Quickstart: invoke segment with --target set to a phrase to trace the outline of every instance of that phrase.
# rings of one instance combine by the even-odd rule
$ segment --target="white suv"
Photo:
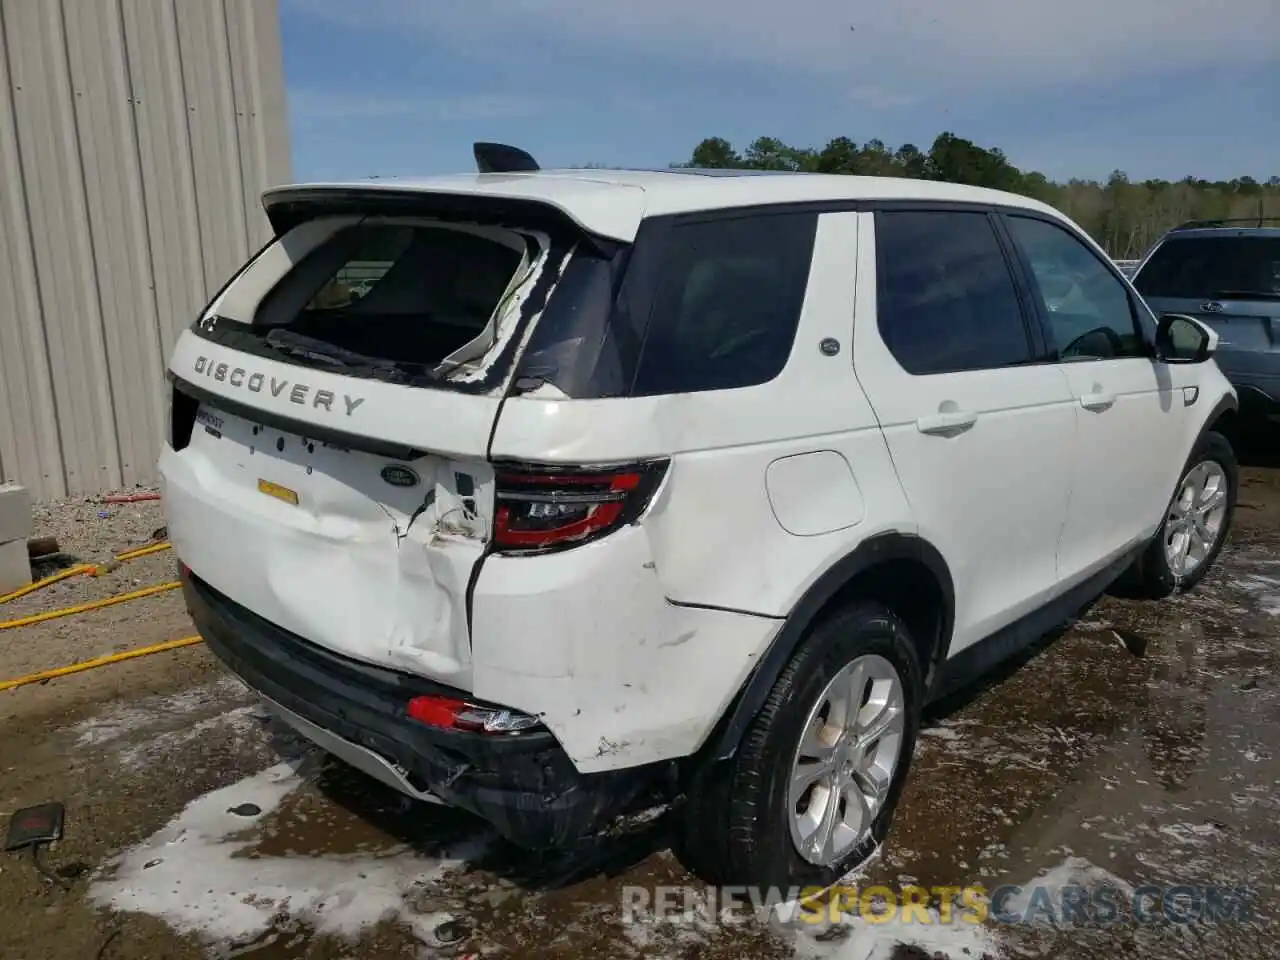
[[[727,883],[830,883],[882,842],[907,772],[922,707],[1076,613],[1120,577],[1153,596],[1194,585],[1213,562],[1230,525],[1238,478],[1232,450],[1217,430],[1237,399],[1212,359],[1214,333],[1188,317],[1155,318],[1101,249],[1056,210],[1022,196],[936,182],[839,176],[540,170],[477,148],[483,174],[279,188],[263,196],[276,238],[235,275],[178,343],[172,358],[172,435],[161,459],[168,523],[193,617],[212,650],[295,727],[339,757],[411,796],[472,810],[520,846],[558,848],[601,829],[656,788],[682,798],[692,864]]]

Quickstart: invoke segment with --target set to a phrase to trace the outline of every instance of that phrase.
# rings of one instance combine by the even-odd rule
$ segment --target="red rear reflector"
[[[484,707],[471,704],[455,698],[432,696],[422,696],[411,699],[407,706],[407,714],[410,719],[441,729],[450,729],[493,734],[516,733],[536,727],[540,724],[536,717],[499,707]]]
[[[410,718],[431,726],[447,729],[455,729],[460,714],[468,708],[464,701],[449,698],[426,696],[421,696],[408,701],[407,713]]]

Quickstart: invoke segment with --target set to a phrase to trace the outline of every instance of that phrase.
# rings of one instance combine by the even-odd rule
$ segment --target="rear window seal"
[[[358,451],[405,462],[409,462],[426,456],[428,452],[406,445],[312,424],[226,398],[170,373],[169,377],[174,390],[201,403],[209,405],[225,413],[242,418],[254,423],[272,427],[337,448]]]

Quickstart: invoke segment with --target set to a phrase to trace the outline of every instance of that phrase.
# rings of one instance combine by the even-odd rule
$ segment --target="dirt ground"
[[[464,814],[408,802],[310,750],[278,727],[201,646],[168,652],[0,694],[0,821],[20,807],[57,799],[67,804],[67,836],[48,857],[70,890],[53,889],[23,859],[0,859],[0,956],[8,960],[247,957],[255,960],[448,957],[879,958],[1249,958],[1280,955],[1280,553],[1280,436],[1250,440],[1234,533],[1214,572],[1196,592],[1153,605],[1107,598],[998,676],[931,712],[913,760],[912,777],[887,845],[853,884],[1019,887],[1004,905],[1033,923],[943,921],[936,898],[925,923],[847,912],[842,923],[715,918],[702,889],[669,850],[664,815],[572,856],[538,858],[513,851]],[[79,616],[0,632],[0,680],[193,633],[176,591]],[[1194,901],[1207,887],[1245,893],[1248,909],[1214,923],[1146,922],[1123,911],[1117,922],[1068,922],[1060,903],[1027,908],[1065,888],[1116,893],[1125,905],[1146,886],[1160,894],[1176,884]],[[159,503],[113,506],[73,501],[42,506],[36,532],[57,535],[65,551],[91,561],[146,543],[164,521]],[[173,580],[171,552],[129,562],[101,578],[80,577],[2,607],[5,620]],[[688,887],[665,902],[659,888]]]

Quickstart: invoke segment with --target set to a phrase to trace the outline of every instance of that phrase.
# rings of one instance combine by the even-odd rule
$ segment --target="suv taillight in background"
[[[501,553],[544,551],[580,545],[599,538],[637,519],[645,510],[669,466],[666,460],[620,467],[587,470],[543,467],[498,465],[496,475],[496,505],[494,547]]]

